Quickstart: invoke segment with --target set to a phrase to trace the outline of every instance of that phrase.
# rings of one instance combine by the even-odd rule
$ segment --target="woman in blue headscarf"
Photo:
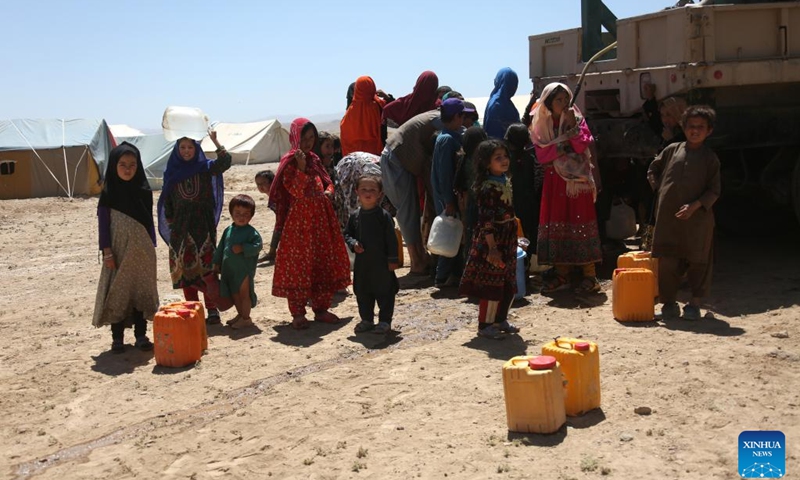
[[[203,276],[212,271],[213,256],[217,241],[216,232],[224,198],[223,172],[231,167],[231,156],[217,141],[216,132],[210,131],[209,136],[216,146],[217,160],[207,159],[198,141],[183,137],[176,142],[167,164],[164,174],[162,191],[157,205],[159,234],[169,246],[169,262],[173,288],[182,288],[187,301],[199,301],[198,290],[205,290]],[[220,318],[216,305],[206,297],[205,302],[209,324],[220,323]]]
[[[520,114],[511,99],[517,91],[518,85],[518,75],[510,68],[506,67],[501,69],[497,74],[494,81],[494,87],[488,101],[483,120],[485,130],[489,138],[503,139],[509,126],[514,123],[520,122]]]

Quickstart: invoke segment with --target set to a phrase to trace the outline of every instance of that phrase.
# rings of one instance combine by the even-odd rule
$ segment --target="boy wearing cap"
[[[437,215],[444,213],[449,216],[455,216],[457,212],[457,202],[454,191],[455,172],[458,156],[461,151],[461,136],[464,119],[464,115],[468,112],[462,100],[455,98],[448,98],[442,104],[440,108],[442,122],[444,127],[437,137],[434,148],[431,177],[435,210]],[[435,287],[457,287],[460,279],[454,270],[458,267],[457,259],[461,256],[457,255],[453,258],[439,257],[435,277]]]

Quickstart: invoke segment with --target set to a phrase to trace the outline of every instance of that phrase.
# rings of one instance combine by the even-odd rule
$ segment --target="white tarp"
[[[219,143],[226,147],[227,151],[231,154],[234,164],[248,164],[274,162],[279,161],[281,156],[290,149],[288,132],[283,128],[278,120],[269,120],[260,122],[242,123],[217,123],[213,127],[217,134]],[[206,137],[201,144],[204,151],[209,158],[216,158],[215,147],[210,138]]]
[[[135,128],[128,125],[122,124],[117,124],[115,125],[109,125],[109,128],[112,134],[115,138],[124,137],[128,137],[141,136],[145,135],[145,133]]]

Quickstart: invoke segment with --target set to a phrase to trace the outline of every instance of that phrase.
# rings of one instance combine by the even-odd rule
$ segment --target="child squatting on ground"
[[[238,314],[226,323],[234,329],[246,328],[253,325],[250,315],[251,308],[257,304],[257,297],[254,290],[254,279],[256,270],[258,255],[262,247],[262,240],[256,229],[249,224],[255,212],[255,202],[249,195],[237,195],[230,200],[229,209],[233,222],[223,233],[214,255],[213,268],[215,273],[220,273],[220,299],[231,298]]]
[[[476,177],[474,185],[478,214],[467,263],[460,283],[459,294],[480,298],[478,336],[496,339],[502,338],[504,333],[516,333],[520,330],[506,319],[516,291],[517,220],[514,212],[511,183],[507,175],[510,164],[509,154],[504,142],[497,140],[486,140],[479,145],[475,157],[475,167]]]
[[[355,333],[370,331],[383,334],[390,332],[396,294],[399,290],[399,283],[395,271],[399,265],[397,240],[391,215],[380,206],[383,191],[381,178],[376,176],[361,176],[356,183],[356,191],[362,207],[350,216],[345,232],[345,240],[349,248],[356,254],[354,268],[354,292],[356,296],[361,322],[355,326]],[[374,309],[376,300],[379,308],[379,323],[374,325]]]
[[[700,320],[700,301],[709,294],[712,272],[714,218],[712,207],[721,193],[720,163],[714,152],[704,144],[705,139],[712,133],[716,114],[710,106],[690,106],[682,115],[681,124],[687,141],[672,144],[663,150],[649,166],[648,179],[657,196],[656,220],[653,238],[652,255],[659,258],[659,295],[663,305],[660,315],[663,320],[675,319],[680,316],[680,309],[676,301],[677,294],[683,275],[687,274],[692,293],[691,301],[683,308],[683,318],[687,320]]]
[[[258,191],[266,195],[269,200],[269,192],[275,177],[275,173],[270,170],[264,170],[258,172],[255,176],[255,181]],[[274,261],[280,240],[280,231],[274,228],[271,238],[269,249],[263,256],[258,259],[258,263]]]
[[[103,254],[103,267],[98,283],[93,322],[95,328],[111,324],[112,338],[112,353],[124,352],[124,329],[133,325],[137,348],[147,351],[154,347],[146,335],[147,319],[152,319],[159,306],[155,241],[155,231],[152,213],[153,195],[145,174],[139,150],[128,142],[124,142],[110,152],[103,188],[98,204],[99,246]]]

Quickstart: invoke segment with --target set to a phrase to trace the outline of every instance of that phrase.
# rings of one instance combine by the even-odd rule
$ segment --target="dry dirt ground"
[[[716,317],[696,322],[621,324],[611,317],[609,281],[603,281],[603,294],[579,299],[569,292],[552,297],[530,294],[512,310],[522,334],[499,341],[475,338],[477,305],[432,288],[428,280],[415,281],[400,269],[402,287],[395,315],[396,336],[353,335],[357,316],[354,296],[341,296],[334,311],[346,321],[338,326],[313,324],[308,331],[292,331],[285,300],[270,296],[272,267],[259,268],[256,284],[260,302],[253,315],[257,328],[239,332],[220,326],[210,328],[209,351],[196,366],[179,369],[156,367],[152,353],[134,351],[128,332],[128,350],[119,356],[109,353],[111,331],[90,326],[99,271],[96,249],[95,198],[0,201],[0,409],[0,475],[4,478],[309,478],[513,478],[548,479],[737,478],[737,436],[745,429],[783,430],[788,440],[788,472],[797,476],[800,433],[800,328],[800,283],[798,235],[758,242],[719,238],[713,293],[707,304]],[[566,427],[554,435],[514,434],[506,429],[501,366],[514,355],[539,353],[541,345],[559,334],[597,340],[601,350],[602,409],[568,421]],[[255,225],[268,239],[274,217],[251,182],[257,167],[235,167],[226,174],[227,196],[245,191],[258,199]],[[167,248],[159,242],[159,288],[162,303],[179,299],[169,282]],[[649,417],[633,413],[640,405],[653,408]]]

